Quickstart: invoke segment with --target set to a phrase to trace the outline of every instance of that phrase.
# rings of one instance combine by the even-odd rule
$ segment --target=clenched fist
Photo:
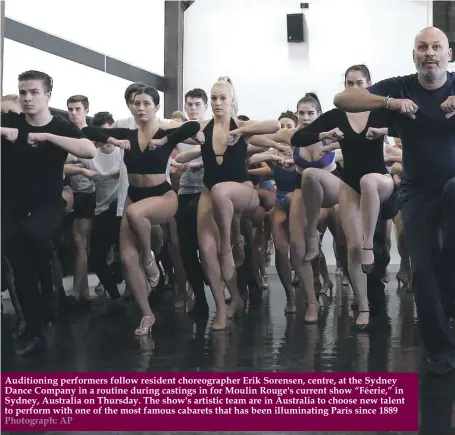
[[[17,140],[19,131],[17,130],[19,129],[12,128],[8,128],[2,127],[1,130],[1,136],[5,138],[7,140],[11,142],[15,142]]]

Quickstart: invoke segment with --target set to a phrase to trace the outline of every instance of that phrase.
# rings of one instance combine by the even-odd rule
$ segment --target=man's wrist
[[[390,110],[390,103],[394,98],[390,96],[386,96],[384,99],[384,107],[386,110]]]

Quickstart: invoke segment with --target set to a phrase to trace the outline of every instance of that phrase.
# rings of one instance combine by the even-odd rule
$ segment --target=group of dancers
[[[209,101],[203,89],[193,89],[184,96],[187,119],[178,112],[172,121],[157,119],[160,99],[156,89],[137,82],[128,87],[124,97],[133,117],[115,122],[106,111],[95,115],[91,124],[87,126],[88,98],[79,95],[68,99],[68,113],[72,124],[51,116],[48,108],[53,80],[45,73],[30,70],[19,76],[20,109],[2,114],[2,147],[4,198],[2,226],[3,253],[14,272],[16,290],[29,337],[25,353],[44,345],[43,326],[48,319],[38,307],[50,299],[45,270],[49,260],[49,240],[70,207],[82,222],[73,233],[83,237],[82,251],[86,250],[89,231],[102,234],[94,228],[99,215],[105,216],[97,226],[117,232],[125,288],[139,306],[143,317],[133,334],[141,337],[150,333],[156,320],[148,299],[160,281],[159,255],[164,243],[180,247],[171,254],[174,268],[189,284],[196,300],[191,315],[209,316],[204,286],[208,283],[217,308],[211,330],[226,331],[231,320],[244,311],[246,300],[239,286],[237,272],[249,257],[256,288],[268,287],[265,265],[273,243],[277,272],[285,291],[284,313],[291,315],[297,311],[296,288],[304,294],[305,322],[317,323],[319,314],[318,292],[331,290],[332,285],[320,246],[327,228],[332,233],[338,270],[350,284],[355,296],[355,327],[360,331],[367,331],[372,321],[367,293],[367,276],[375,270],[373,240],[379,226],[384,226],[384,244],[390,246],[391,221],[395,222],[401,266],[397,279],[415,292],[422,330],[428,328],[425,319],[434,323],[434,315],[426,312],[429,299],[440,295],[427,296],[430,274],[424,274],[438,257],[423,250],[414,221],[421,210],[415,208],[421,191],[430,185],[455,183],[455,141],[447,139],[437,150],[430,151],[422,145],[430,133],[442,141],[452,134],[451,121],[444,114],[455,111],[455,103],[444,103],[455,87],[442,52],[449,56],[448,40],[439,29],[428,28],[418,34],[414,54],[418,74],[374,83],[366,65],[353,65],[345,71],[345,91],[335,97],[335,109],[323,113],[318,97],[312,92],[297,101],[296,110],[287,110],[275,119],[260,121],[238,114],[241,105],[230,77],[219,77],[210,90],[211,115],[207,113]],[[446,334],[441,350],[423,336],[433,362],[445,362],[448,370],[454,369],[455,344],[449,328],[454,281],[446,281],[452,293],[440,300],[439,325]],[[106,263],[106,254],[115,241],[115,236],[95,254],[99,279],[113,299],[119,297]],[[63,185],[63,172],[72,177],[84,177],[94,182],[76,192]],[[421,163],[420,151],[432,154],[425,162],[425,173],[434,177],[431,184],[415,166]],[[88,285],[78,293],[77,299],[87,299]],[[426,98],[412,99],[415,87]],[[108,212],[117,226],[104,224]],[[163,239],[163,228],[175,235]],[[433,88],[436,74],[442,85]],[[403,188],[408,197],[399,202]],[[411,226],[412,238],[403,236]],[[438,107],[442,114],[428,115]],[[444,161],[434,155],[445,152]],[[434,161],[439,169],[427,169]],[[225,299],[225,286],[231,298]]]

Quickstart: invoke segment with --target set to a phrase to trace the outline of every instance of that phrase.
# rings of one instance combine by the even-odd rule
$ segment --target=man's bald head
[[[419,32],[416,36],[415,41],[415,46],[417,46],[419,42],[428,40],[437,41],[444,45],[448,48],[449,47],[449,43],[447,35],[440,29],[435,27],[427,27]]]
[[[421,83],[425,83],[433,86],[445,81],[447,74],[448,63],[451,60],[452,54],[447,36],[443,31],[435,27],[428,27],[419,32],[416,36],[413,54],[414,62],[416,66]]]

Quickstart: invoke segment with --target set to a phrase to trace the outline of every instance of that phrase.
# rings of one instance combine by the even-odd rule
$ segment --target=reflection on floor
[[[126,301],[124,312],[114,319],[100,316],[105,299],[94,300],[91,314],[84,317],[68,317],[57,327],[49,331],[50,352],[42,357],[25,359],[9,357],[3,352],[3,371],[141,371],[243,371],[284,372],[288,371],[375,372],[418,372],[422,362],[422,349],[419,336],[413,294],[397,288],[397,283],[394,279],[386,286],[387,302],[387,315],[377,317],[369,334],[357,333],[353,327],[354,322],[351,309],[352,291],[332,275],[335,285],[332,297],[324,295],[319,325],[304,325],[302,301],[296,315],[284,316],[284,291],[275,274],[269,278],[269,289],[262,292],[259,299],[236,321],[230,324],[229,333],[210,333],[210,323],[193,323],[184,311],[175,311],[170,297],[161,303],[152,338],[136,339],[132,334],[140,319],[136,306]],[[421,377],[421,434],[442,435],[455,433],[452,412],[455,395],[455,379]],[[211,307],[211,321],[214,315],[213,299],[209,296]]]

